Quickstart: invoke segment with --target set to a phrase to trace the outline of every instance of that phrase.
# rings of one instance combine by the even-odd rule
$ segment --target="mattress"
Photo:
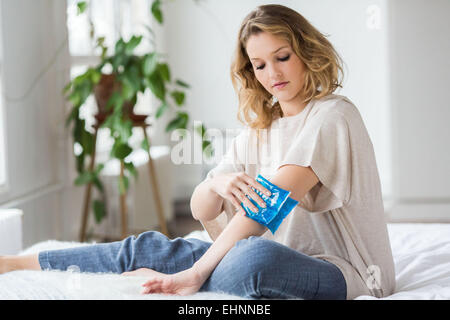
[[[450,299],[450,224],[443,224],[395,223],[388,226],[395,266],[396,276],[396,288],[395,293],[382,299],[388,300],[403,299],[420,299],[425,300]],[[234,300],[243,298],[223,293],[199,292],[189,296],[179,296],[154,294],[140,295],[141,285],[146,279],[142,277],[126,277],[115,274],[104,274],[80,273],[75,270],[63,271],[17,271],[0,275],[0,299],[21,299],[38,300],[86,299],[90,300],[107,299],[130,299],[147,300],[168,299],[217,300]],[[34,245],[21,252],[21,254],[35,253],[42,250],[55,249],[85,245],[89,245],[75,242],[45,241]],[[196,231],[184,237],[198,238],[204,240],[210,240],[205,232]],[[368,300],[377,298],[369,296],[359,296],[355,300]]]

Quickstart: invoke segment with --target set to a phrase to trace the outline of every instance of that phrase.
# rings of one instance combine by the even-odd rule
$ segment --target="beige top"
[[[225,155],[218,165],[209,172],[205,180],[224,173],[243,171],[255,179],[258,174],[270,179],[281,165],[292,164],[312,168],[320,181],[300,202],[282,223],[274,236],[268,229],[262,237],[278,242],[305,254],[331,262],[341,269],[347,284],[347,300],[362,295],[372,295],[376,297],[383,297],[392,294],[395,288],[395,277],[393,260],[385,218],[380,181],[373,146],[358,109],[347,97],[331,94],[319,100],[313,100],[299,113],[293,116],[275,119],[268,129],[260,130],[260,140],[256,138],[257,130],[245,128],[232,142]],[[204,223],[204,227],[213,240],[221,232],[236,211],[230,201],[224,200],[224,211],[215,219]]]

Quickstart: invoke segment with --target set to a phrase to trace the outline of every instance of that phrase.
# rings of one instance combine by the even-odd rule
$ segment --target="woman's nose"
[[[269,76],[272,81],[277,81],[281,79],[282,72],[281,74],[281,72],[277,66],[273,64],[272,63],[269,67],[268,65],[269,72]]]

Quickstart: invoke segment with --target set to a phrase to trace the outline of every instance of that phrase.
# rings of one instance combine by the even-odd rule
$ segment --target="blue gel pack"
[[[284,190],[273,184],[269,181],[260,175],[256,179],[258,182],[271,192],[271,196],[270,197],[264,194],[258,190],[254,188],[252,188],[264,201],[266,204],[266,208],[263,208],[247,195],[247,198],[258,208],[258,212],[253,212],[246,206],[241,201],[241,205],[246,212],[246,215],[256,221],[264,225],[266,225],[272,221],[279,211],[279,210],[289,196],[290,191]]]
[[[258,182],[271,192],[271,196],[267,196],[258,190],[252,188],[264,201],[266,204],[266,208],[260,207],[254,200],[247,196],[252,203],[260,210],[256,213],[250,210],[247,206],[242,203],[241,204],[246,213],[246,216],[267,227],[273,234],[277,230],[282,221],[299,202],[289,197],[291,192],[281,188],[272,183],[260,175],[256,179]]]
[[[286,217],[295,207],[299,202],[295,200],[290,197],[289,196],[281,208],[279,212],[274,218],[267,226],[268,229],[274,234],[276,230],[277,230],[281,223]]]

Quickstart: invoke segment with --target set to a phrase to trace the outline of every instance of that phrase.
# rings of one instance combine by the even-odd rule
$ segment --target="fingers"
[[[178,295],[177,289],[173,287],[169,286],[167,286],[162,279],[153,279],[155,280],[151,280],[141,286],[145,287],[144,288],[141,292],[141,294],[149,294],[153,293],[154,294],[159,294]]]
[[[237,208],[241,208],[240,202],[238,197],[234,195],[233,191],[234,190],[230,191],[229,196],[228,194],[227,200],[230,200],[235,207]]]
[[[241,207],[237,212],[236,214],[243,216],[246,216],[247,212]]]
[[[250,197],[261,207],[266,207],[266,204],[262,198],[253,190],[251,186],[243,182],[241,184],[240,182],[240,187],[243,192]],[[257,210],[256,206],[255,209]]]
[[[250,201],[248,197],[246,197],[244,192],[240,189],[238,188],[234,188],[232,192],[234,196],[238,199],[239,199],[239,204],[238,208],[240,208],[240,203],[242,203],[248,207],[251,210],[256,213],[258,210],[258,208]]]
[[[270,196],[271,194],[270,190],[269,190],[262,185],[254,179],[249,176],[245,176],[244,178],[245,182],[251,186],[267,196]]]
[[[162,293],[162,280],[160,279],[153,279],[148,281],[142,285],[144,288],[141,292],[142,294],[157,293]]]
[[[237,209],[241,208],[242,203],[252,211],[256,213],[258,212],[258,207],[249,199],[251,199],[261,207],[265,209],[266,204],[263,198],[255,191],[257,190],[267,196],[271,195],[270,191],[254,179],[243,172],[239,172],[227,187],[226,199],[230,200]]]

